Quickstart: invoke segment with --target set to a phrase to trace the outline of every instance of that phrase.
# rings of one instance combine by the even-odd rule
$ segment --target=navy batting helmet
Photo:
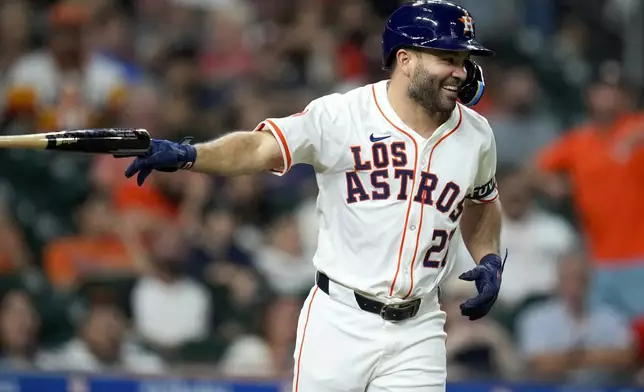
[[[440,0],[421,0],[411,3],[404,4],[392,13],[386,23],[382,36],[382,61],[384,70],[390,68],[397,50],[403,47],[436,49],[454,51],[467,51],[474,55],[483,56],[493,56],[494,52],[486,48],[475,40],[475,28],[473,19],[466,9],[451,2]],[[485,86],[481,67],[473,61],[467,60],[465,66],[468,76],[461,88],[459,97],[466,106],[473,106],[480,100]]]
[[[386,23],[382,37],[382,57],[384,69],[390,68],[394,53],[402,47],[428,48],[455,51],[468,51],[474,55],[489,56],[495,54],[490,50],[486,48],[475,40],[474,22],[467,10],[462,7],[446,1],[438,0],[423,0],[403,5],[392,13]]]

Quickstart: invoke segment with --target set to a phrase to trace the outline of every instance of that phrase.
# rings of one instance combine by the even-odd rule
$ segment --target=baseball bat
[[[0,149],[13,149],[46,150],[86,153],[111,154],[117,157],[142,155],[147,151],[151,143],[150,136],[146,129],[126,128],[96,128],[34,134],[12,135],[0,136]]]

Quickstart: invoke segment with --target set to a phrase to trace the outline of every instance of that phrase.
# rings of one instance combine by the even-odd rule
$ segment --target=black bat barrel
[[[145,129],[125,128],[104,128],[100,129],[90,129],[65,131],[47,135],[47,144],[46,149],[50,150],[76,152],[93,153],[104,153],[120,155],[137,155],[145,153],[150,146],[151,141],[149,133]]]

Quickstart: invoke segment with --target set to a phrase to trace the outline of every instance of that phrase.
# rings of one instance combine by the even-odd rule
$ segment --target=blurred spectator
[[[368,58],[365,52],[368,36],[368,18],[370,17],[368,5],[362,1],[353,0],[341,2],[339,11],[340,15],[336,29],[336,33],[339,37],[338,48],[336,49],[337,69],[338,78],[346,84],[344,90],[367,83],[369,75]]]
[[[112,126],[125,127],[134,127],[146,129],[156,137],[171,136],[164,134],[165,128],[161,113],[161,92],[158,86],[150,82],[141,82],[136,85],[130,85],[118,118]],[[126,197],[119,192],[130,193],[129,183],[123,174],[132,159],[114,159],[111,155],[97,154],[92,157],[92,164],[89,176],[92,188],[104,194],[115,195],[119,194],[122,199]]]
[[[634,143],[639,135],[644,134],[643,124],[644,114],[633,111],[632,99],[625,86],[606,80],[595,83],[588,91],[589,118],[586,123],[570,131],[541,152],[536,162],[538,173],[537,184],[553,198],[571,197],[592,260],[596,271],[591,292],[593,303],[604,302],[629,317],[644,314],[644,287],[641,283],[644,279],[644,204],[640,203],[644,195],[644,187],[641,180],[644,170],[644,150],[640,144]]]
[[[218,264],[225,264],[240,268],[247,268],[252,267],[251,255],[238,245],[236,235],[237,225],[236,218],[229,210],[219,207],[215,207],[206,212],[204,219],[204,229],[199,232],[199,237],[195,239],[190,262],[190,271],[195,278],[205,278],[214,282],[219,280],[223,283],[229,280],[230,276],[222,271],[217,271]]]
[[[140,82],[144,75],[143,69],[136,61],[132,37],[134,30],[131,19],[121,10],[115,6],[99,5],[94,8],[96,16],[92,24],[94,44],[94,50],[106,60],[110,62],[119,68],[123,77],[123,82],[128,84]]]
[[[269,200],[262,192],[262,183],[259,175],[243,175],[226,179],[222,191],[215,196],[215,200],[220,200],[227,205],[230,210],[237,218],[239,227],[238,234],[239,238],[244,239],[239,241],[239,245],[244,247],[248,251],[252,253],[257,252],[258,248],[262,245],[264,235],[260,228],[265,226],[271,218],[272,212],[272,207]]]
[[[149,262],[152,268],[150,273],[140,278],[133,290],[131,299],[135,331],[152,347],[158,351],[169,355],[185,343],[206,338],[210,334],[212,305],[210,296],[206,288],[200,283],[188,277],[186,273],[186,262],[188,251],[185,235],[180,229],[172,226],[165,226],[160,228],[149,255]]]
[[[181,200],[181,189],[177,186],[177,182],[185,180],[184,176],[176,176],[172,179],[162,173],[153,173],[150,178],[150,184],[144,187],[140,187],[136,184],[136,180],[130,181],[123,181],[118,183],[112,194],[112,203],[117,211],[122,215],[136,214],[147,220],[161,224],[177,219],[179,215],[180,206],[178,204]]]
[[[246,334],[233,341],[220,362],[220,369],[225,377],[277,377],[287,379],[291,377],[293,369],[293,353],[297,330],[297,324],[302,304],[302,299],[291,297],[279,297],[268,305],[259,321],[260,334]]]
[[[297,223],[295,216],[290,213],[286,213],[275,219],[268,229],[266,243],[257,253],[255,257],[256,266],[268,282],[270,288],[279,295],[303,295],[315,284],[315,269],[310,259],[305,258],[303,251]]]
[[[497,145],[498,163],[520,165],[527,160],[531,159],[541,147],[551,142],[558,134],[561,128],[557,120],[544,104],[544,98],[535,76],[533,69],[527,66],[514,66],[505,70],[501,81],[501,90],[497,97],[496,103],[491,112],[486,115],[495,135]]]
[[[65,344],[60,348],[47,354],[47,358],[43,366],[46,370],[82,372],[120,372],[150,374],[159,374],[164,371],[164,365],[160,358],[145,351],[138,345],[129,339],[126,322],[124,316],[116,306],[108,303],[99,303],[92,305],[85,317],[79,323],[78,336]]]
[[[261,97],[264,95],[262,90],[258,88],[254,88],[250,86],[245,85],[239,87],[233,96],[230,118],[230,129],[239,129],[252,130],[264,119],[269,118],[273,115],[271,106],[273,103]]]
[[[4,297],[0,305],[0,368],[6,370],[33,370],[39,368],[42,364],[42,354],[37,345],[37,339],[40,326],[40,319],[28,294],[22,291],[9,291]]]
[[[532,378],[541,381],[558,381],[584,384],[590,386],[602,385],[629,381],[628,376],[632,375],[636,352],[634,337],[628,322],[607,305],[591,309],[586,301],[590,271],[590,266],[587,260],[576,254],[568,257],[561,261],[557,297],[546,303],[536,304],[519,317],[518,340]]]
[[[238,243],[236,218],[229,210],[219,207],[213,207],[205,215],[203,228],[193,240],[193,244],[187,266],[189,274],[194,278],[221,287],[225,287],[229,296],[227,300],[234,309],[237,316],[246,317],[252,315],[260,304],[264,283],[255,269],[251,255]]]
[[[202,279],[217,284],[234,286],[235,276],[245,271],[252,273],[253,269],[252,256],[238,243],[237,230],[237,219],[229,210],[219,207],[214,207],[205,213],[203,230],[198,233],[198,237],[194,239],[188,266],[191,275],[197,279]],[[235,287],[230,288],[236,291]]]
[[[164,133],[166,129],[163,121],[161,104],[163,96],[161,86],[150,81],[145,81],[129,87],[128,94],[124,101],[123,107],[115,124],[122,127],[135,127],[142,128],[147,130],[157,137],[170,136]],[[128,160],[112,160],[112,162],[127,162]]]
[[[260,53],[266,60],[256,72],[271,85],[288,89],[308,87],[315,87],[322,83],[330,83],[335,79],[336,43],[331,32],[324,29],[325,3],[318,0],[294,3],[282,22],[286,21],[265,44]]]
[[[307,259],[312,259],[317,249],[318,239],[318,235],[319,219],[317,215],[317,193],[315,196],[305,197],[300,203],[295,212],[295,217],[297,221],[299,234],[303,249],[303,253]]]
[[[459,280],[453,280],[443,287],[441,299],[442,308],[447,314],[445,329],[447,334],[446,347],[447,351],[448,375],[450,381],[460,381],[494,379],[517,379],[520,373],[521,366],[510,335],[497,323],[492,318],[488,317],[472,322],[460,314],[459,305],[477,294],[474,287]]]
[[[169,224],[179,224],[190,233],[198,226],[201,219],[201,214],[208,201],[211,183],[209,177],[196,173],[186,172],[181,175],[173,175],[173,173],[151,173],[150,181],[143,187],[139,187],[135,180],[120,182],[112,195],[114,205],[119,213],[123,215],[129,215],[133,214],[149,222],[151,227]]]
[[[605,53],[592,53],[596,47],[593,43],[593,32],[585,22],[583,17],[580,13],[572,12],[568,12],[561,16],[562,19],[560,28],[551,38],[550,45],[550,50],[543,52],[542,61],[548,61],[556,64],[556,68],[561,74],[562,82],[569,86],[573,86],[580,87],[585,85],[591,77],[593,62],[597,58],[589,58],[592,56],[605,56]],[[571,99],[573,94],[562,92],[562,97],[555,98],[558,102],[565,103],[562,98]],[[611,45],[615,45],[614,41]],[[570,101],[567,106],[571,104]]]
[[[99,194],[89,194],[77,208],[75,215],[77,234],[66,237],[60,237],[47,244],[43,257],[43,266],[46,274],[52,285],[59,290],[69,290],[81,277],[103,274],[134,274],[138,270],[133,261],[132,256],[119,235],[118,230],[122,228],[108,198]]]
[[[190,43],[178,43],[167,48],[163,64],[163,73],[165,84],[167,94],[193,93],[199,82],[199,71],[196,64],[198,55],[198,47]]]
[[[276,375],[275,368],[270,350],[267,344],[261,337],[253,335],[244,335],[233,341],[228,349],[219,363],[221,374],[225,377],[236,377],[243,378],[247,377],[258,378],[270,378]]]
[[[15,0],[5,1],[0,3],[0,54],[0,75],[4,75],[11,67],[13,63],[19,59],[28,49],[30,32],[30,9],[29,4],[25,1]],[[0,97],[0,107],[2,107],[4,97]]]
[[[203,14],[203,10],[190,8],[176,1],[165,0],[161,1],[155,0],[137,0],[133,5],[134,10],[137,20],[134,31],[135,49],[139,63],[145,68],[153,70],[161,63],[164,51],[170,46],[179,42],[198,42],[203,32],[200,16]]]
[[[123,76],[120,69],[92,52],[86,33],[90,19],[89,9],[80,3],[70,2],[62,2],[53,7],[49,14],[50,30],[47,35],[48,46],[44,49],[26,55],[15,63],[8,72],[2,94],[5,104],[2,109],[7,116],[26,115],[34,118],[39,130],[47,131],[101,126],[106,117],[118,111],[123,95]]]
[[[499,297],[502,304],[514,309],[531,299],[548,296],[556,288],[558,265],[560,258],[576,246],[576,235],[572,227],[562,218],[541,208],[535,201],[535,189],[527,173],[517,166],[505,165],[499,168],[497,172],[498,187],[503,207],[503,217],[501,235],[501,248],[508,250],[509,257],[504,272],[503,288],[500,293]],[[474,263],[463,243],[461,242],[458,259],[460,264],[467,264],[458,268],[463,271],[470,268]]]
[[[200,138],[210,139],[209,130],[200,124],[202,116],[200,109],[207,107],[207,88],[203,85],[198,64],[199,47],[191,42],[180,42],[166,48],[159,66],[159,71],[163,88],[158,88],[160,109],[157,114],[159,117],[158,124],[154,131],[157,136],[173,139],[189,136]]]
[[[11,216],[8,205],[4,202],[0,202],[0,274],[6,274],[18,271],[32,266],[32,255],[25,241],[23,233],[18,225]]]
[[[203,52],[199,61],[200,71],[204,81],[213,87],[219,87],[222,83],[227,84],[233,82],[238,78],[247,77],[256,65],[252,60],[252,49],[250,37],[250,30],[246,27],[250,24],[252,16],[248,7],[242,2],[231,2],[224,6],[220,6],[206,14],[206,26],[203,45]]]

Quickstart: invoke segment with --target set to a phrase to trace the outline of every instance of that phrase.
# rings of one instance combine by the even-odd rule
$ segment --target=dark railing
[[[214,380],[171,378],[146,378],[131,376],[118,376],[48,373],[17,373],[3,372],[0,368],[0,392],[162,392],[291,392],[290,382],[275,380]],[[550,384],[526,383],[488,382],[468,382],[466,383],[450,383],[446,392],[589,392],[627,392],[644,391],[644,387],[624,387],[578,386]]]

